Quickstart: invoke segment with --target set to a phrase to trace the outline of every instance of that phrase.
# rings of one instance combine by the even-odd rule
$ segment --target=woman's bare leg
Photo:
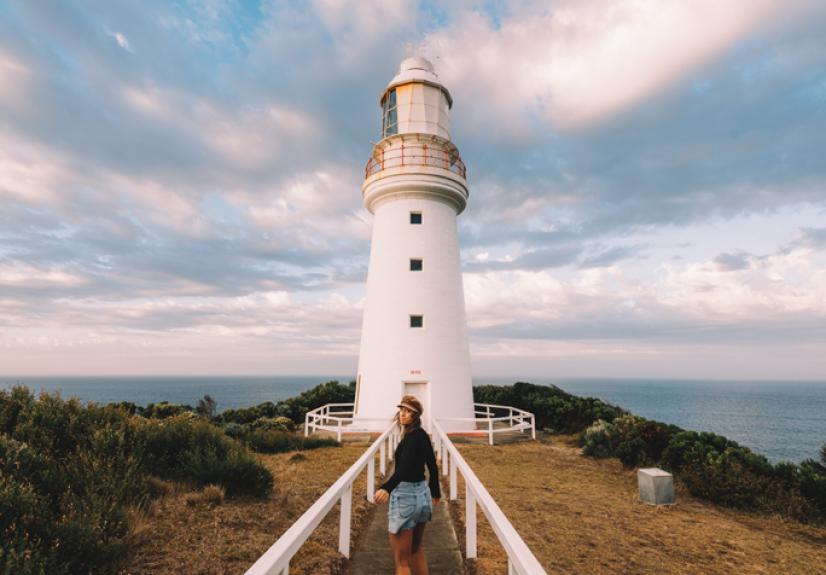
[[[425,521],[417,524],[413,530],[411,552],[411,558],[410,562],[413,575],[428,575],[429,571],[422,543],[425,528],[427,524]]]
[[[413,529],[405,529],[396,534],[389,533],[390,541],[394,556],[395,566],[395,575],[412,575],[411,570],[411,552],[413,533]]]

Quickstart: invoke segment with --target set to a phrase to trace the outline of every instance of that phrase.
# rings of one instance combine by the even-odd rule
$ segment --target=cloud
[[[118,32],[113,32],[107,31],[107,34],[114,38],[118,45],[123,49],[128,52],[134,52],[128,40],[122,33]]]
[[[361,206],[362,168],[381,127],[377,96],[413,46],[430,56],[454,97],[451,128],[470,171],[470,203],[459,221],[473,354],[484,358],[533,357],[628,358],[673,358],[680,344],[698,349],[711,341],[745,355],[750,346],[813,348],[822,339],[824,247],[823,230],[826,130],[823,119],[826,54],[820,8],[811,3],[732,2],[713,6],[708,2],[557,2],[552,7],[532,2],[421,4],[406,0],[377,4],[320,0],[312,3],[148,2],[139,7],[108,3],[92,11],[70,6],[11,1],[0,23],[0,347],[0,364],[35,370],[47,358],[77,370],[115,369],[184,371],[192,364],[227,371],[303,370],[325,365],[354,369],[372,218]]]
[[[687,74],[723,54],[726,49],[772,20],[803,11],[807,6],[802,2],[779,4],[768,0],[727,2],[723,5],[712,0],[618,3],[602,0],[558,2],[552,9],[523,11],[496,23],[485,14],[472,10],[461,11],[448,28],[432,32],[423,40],[423,49],[440,60],[440,74],[461,94],[466,105],[474,106],[473,114],[483,129],[492,128],[492,121],[504,117],[510,121],[500,126],[507,130],[524,130],[535,117],[548,120],[558,129],[578,129],[606,119],[633,106],[672,85]],[[475,107],[476,103],[485,103],[485,110]]]

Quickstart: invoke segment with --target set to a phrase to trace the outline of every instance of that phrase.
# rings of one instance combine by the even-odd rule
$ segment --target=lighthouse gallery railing
[[[382,150],[378,157],[371,157],[365,168],[365,179],[385,169],[408,166],[420,166],[441,168],[452,172],[464,178],[467,176],[466,166],[456,152],[452,153],[436,145],[418,144],[403,144],[399,146]]]

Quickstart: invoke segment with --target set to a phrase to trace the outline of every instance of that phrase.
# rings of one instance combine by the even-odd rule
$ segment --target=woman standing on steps
[[[441,497],[438,470],[430,438],[421,425],[422,405],[415,396],[405,395],[398,406],[399,410],[395,417],[402,430],[401,439],[395,451],[395,472],[376,492],[374,500],[377,504],[390,501],[388,512],[388,530],[396,567],[395,575],[428,575],[428,568],[422,543],[426,523],[431,520],[432,508],[439,503]],[[429,482],[425,482],[424,466],[428,468]]]

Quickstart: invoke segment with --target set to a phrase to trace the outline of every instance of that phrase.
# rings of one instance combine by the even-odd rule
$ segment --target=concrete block
[[[670,505],[676,503],[672,474],[658,468],[644,468],[638,470],[638,474],[639,497],[642,502],[654,505]]]

